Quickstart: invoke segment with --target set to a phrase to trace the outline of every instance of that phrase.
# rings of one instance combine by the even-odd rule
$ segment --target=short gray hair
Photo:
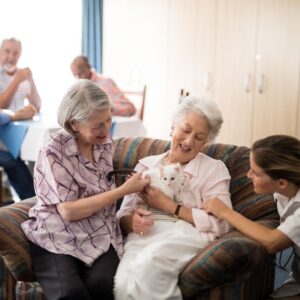
[[[57,116],[59,125],[70,133],[74,134],[70,123],[71,121],[84,122],[88,120],[98,111],[99,111],[111,108],[111,105],[108,97],[105,93],[100,87],[89,80],[85,79],[78,79],[74,85],[72,85],[64,96],[59,106]]]
[[[3,39],[1,43],[0,49],[3,49],[3,47],[6,42],[10,42],[17,43],[19,45],[20,53],[22,50],[22,45],[21,41],[13,37],[10,38],[4,39]]]
[[[182,102],[178,105],[173,115],[172,122],[175,126],[177,122],[181,121],[183,117],[184,117],[191,112],[199,113],[199,115],[206,118],[210,126],[210,131],[208,137],[207,142],[213,142],[216,137],[219,133],[223,120],[221,113],[215,102],[211,100],[204,98],[200,98],[193,96],[189,96],[184,98]]]

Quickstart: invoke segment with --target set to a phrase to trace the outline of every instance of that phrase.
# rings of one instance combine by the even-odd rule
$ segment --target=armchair
[[[199,300],[210,299],[219,300],[223,299],[230,300],[237,299],[256,300],[263,299],[272,291],[274,278],[274,257],[269,255],[263,247],[233,229],[232,231],[203,249],[185,268],[179,277],[179,284],[185,299],[194,299]],[[33,276],[30,256],[28,248],[28,243],[19,225],[28,218],[28,211],[36,202],[36,198],[31,198],[0,209],[0,253],[2,261],[0,265],[0,299],[10,300],[15,299],[44,299],[41,288]],[[249,149],[245,147],[238,147],[233,145],[213,144],[204,149],[205,153],[217,159],[222,159],[228,168],[232,178],[230,186],[230,190],[234,209],[246,216],[270,227],[275,227],[279,223],[275,205],[271,196],[259,196],[254,193],[252,184],[246,175],[249,168]],[[164,152],[170,147],[170,143],[166,141],[147,138],[121,138],[114,141],[115,148],[114,157],[114,169],[120,169],[133,168],[139,159],[145,156],[157,154]],[[116,181],[119,185],[123,178],[117,177]]]

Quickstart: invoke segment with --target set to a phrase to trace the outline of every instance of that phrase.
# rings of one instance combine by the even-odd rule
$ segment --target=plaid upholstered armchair
[[[263,299],[272,291],[274,278],[274,268],[273,257],[267,254],[263,247],[234,230],[233,230],[204,249],[186,266],[179,278],[179,284],[185,299],[204,299],[225,300],[242,299],[256,300]],[[19,225],[28,218],[28,211],[36,202],[35,197],[9,206],[0,208],[0,253],[1,257],[0,268],[0,299],[6,300],[15,299],[43,299],[42,289],[35,280],[32,271],[28,243]],[[278,217],[272,196],[259,196],[254,193],[252,184],[246,175],[249,168],[249,149],[245,147],[239,147],[231,145],[215,144],[205,148],[204,152],[214,158],[223,160],[228,168],[232,178],[230,188],[234,209],[246,216],[270,227],[275,227],[278,223]],[[122,169],[133,168],[139,159],[146,156],[164,152],[170,147],[170,142],[146,138],[122,138],[115,141],[114,165],[115,169]],[[122,178],[116,178],[118,184]]]

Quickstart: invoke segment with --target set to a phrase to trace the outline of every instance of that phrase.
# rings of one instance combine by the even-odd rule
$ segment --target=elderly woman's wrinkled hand
[[[134,213],[132,219],[132,228],[133,232],[142,235],[149,233],[150,230],[153,224],[153,221],[150,216],[151,216],[151,212],[141,208],[138,208]]]
[[[123,187],[124,191],[124,194],[130,194],[139,192],[143,190],[145,186],[149,184],[149,178],[144,178],[141,173],[138,173],[134,174],[129,178],[125,182],[122,187]]]
[[[148,205],[154,208],[159,209],[160,209],[167,212],[167,208],[166,210],[167,205],[171,202],[173,203],[173,200],[169,198],[159,189],[153,186],[149,185],[147,186],[146,186],[142,193],[142,197],[147,204]]]
[[[204,203],[204,208],[206,212],[214,215],[219,218],[222,218],[223,214],[230,209],[227,205],[218,198],[216,197],[215,197],[208,200]]]

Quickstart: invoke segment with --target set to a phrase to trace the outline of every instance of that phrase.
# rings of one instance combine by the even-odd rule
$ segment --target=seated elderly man
[[[87,57],[81,55],[76,57],[73,61],[71,65],[71,69],[74,76],[79,79],[88,79],[99,86],[108,96],[112,104],[112,114],[118,116],[131,116],[135,114],[136,110],[135,106],[133,104],[130,100],[126,98],[124,94],[118,87],[114,81],[110,78],[106,77],[101,74],[97,73],[96,70],[92,68]]]
[[[9,38],[2,41],[0,48],[0,109],[8,109],[14,112],[20,111],[25,107],[25,113],[29,112],[32,116],[27,118],[31,118],[34,114],[35,112],[40,110],[41,100],[34,81],[31,70],[28,67],[24,68],[19,68],[17,67],[20,56],[21,56],[22,46],[20,41],[14,38]],[[0,142],[0,164],[4,169],[8,177],[9,181],[17,193],[20,199],[25,199],[35,195],[32,176],[24,161],[20,157],[14,158]],[[29,104],[26,106],[25,100],[27,100]],[[9,121],[5,115],[4,120]]]

